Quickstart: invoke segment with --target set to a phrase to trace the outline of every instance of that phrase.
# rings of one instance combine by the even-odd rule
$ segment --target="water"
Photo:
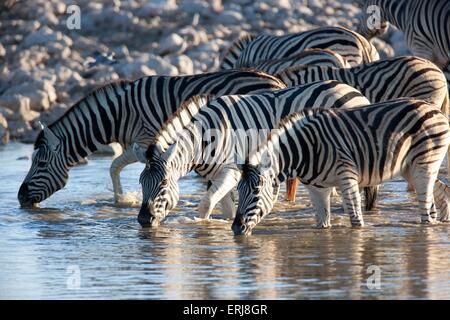
[[[250,237],[233,237],[229,224],[218,215],[209,221],[196,220],[195,208],[206,186],[194,175],[190,175],[179,184],[182,195],[178,211],[173,213],[157,230],[141,229],[136,220],[138,209],[138,176],[142,166],[138,164],[128,167],[122,175],[128,198],[137,202],[133,207],[114,207],[108,172],[110,157],[95,157],[86,165],[72,168],[68,185],[42,204],[42,208],[35,210],[20,209],[16,197],[17,190],[30,165],[30,160],[15,160],[19,157],[31,155],[32,145],[11,144],[0,149],[0,298],[27,298],[71,299],[100,298],[122,299],[135,298],[158,299],[311,299],[315,298],[332,299],[382,299],[415,298],[450,299],[450,223],[424,227],[418,223],[419,216],[413,196],[406,192],[406,184],[399,180],[384,185],[380,213],[365,214],[366,228],[353,230],[339,205],[340,199],[333,199],[332,230],[313,229],[314,213],[301,187],[296,207],[281,202],[276,208],[277,213],[269,217],[258,226]]]

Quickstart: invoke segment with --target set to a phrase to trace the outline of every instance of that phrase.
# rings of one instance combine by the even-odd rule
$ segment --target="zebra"
[[[316,48],[319,49],[329,49],[343,57],[352,66],[379,60],[379,54],[373,45],[358,33],[342,27],[321,27],[309,31],[281,36],[267,35],[253,36],[255,35],[245,35],[233,43],[224,56],[219,67],[221,69],[244,68],[248,68],[255,64],[266,60],[281,59],[293,56],[300,53],[306,49]]]
[[[31,167],[18,192],[18,200],[23,207],[34,206],[65,186],[68,179],[68,170],[82,159],[96,151],[102,145],[118,141],[125,151],[111,163],[110,172],[113,184],[115,203],[120,202],[123,191],[120,180],[120,171],[126,166],[137,161],[131,147],[134,142],[145,147],[163,123],[175,111],[181,103],[195,95],[207,93],[212,95],[258,93],[287,87],[280,80],[262,72],[243,70],[227,70],[227,71],[207,73],[199,75],[179,76],[150,76],[131,81],[120,81],[106,85],[96,90],[72,106],[63,116],[40,132],[35,142]]]
[[[358,31],[364,36],[369,39],[382,35],[387,32],[390,23],[405,34],[406,43],[413,54],[434,62],[437,66],[443,70],[450,85],[450,2],[445,0],[358,0],[362,5],[362,16],[361,21],[358,27]]]
[[[339,69],[330,67],[312,66],[303,66],[286,69],[275,75],[288,86],[293,86],[321,80],[336,80],[349,85],[357,89],[367,97],[373,103],[382,102],[404,97],[424,100],[440,107],[446,115],[449,111],[449,99],[445,75],[436,65],[425,59],[412,56],[403,56],[374,62],[346,69]],[[375,209],[378,187],[364,187],[365,197],[365,209],[369,211]],[[296,184],[289,184],[288,195],[294,195],[288,200],[295,200],[295,194]],[[450,175],[450,160],[448,169]]]
[[[142,226],[157,226],[164,217],[176,206],[179,196],[177,184],[178,179],[193,170],[209,182],[208,190],[199,205],[200,218],[207,219],[218,202],[220,202],[225,217],[234,218],[235,207],[231,192],[237,184],[240,174],[236,165],[252,147],[264,138],[264,133],[272,128],[284,117],[292,112],[308,108],[349,108],[368,105],[369,101],[356,89],[336,81],[324,81],[260,94],[223,96],[212,100],[205,97],[187,101],[163,126],[149,146],[147,150],[135,145],[136,158],[147,164],[140,177],[143,198],[138,220]]]
[[[332,187],[339,187],[342,195],[344,210],[350,217],[351,224],[355,227],[363,227],[364,223],[361,211],[359,188],[370,185],[376,185],[401,175],[415,187],[422,223],[434,223],[437,216],[433,199],[433,189],[441,163],[450,144],[450,130],[448,118],[434,105],[421,100],[407,99],[390,101],[351,109],[308,110],[290,115],[281,121],[278,127],[260,147],[257,151],[252,153],[241,168],[243,177],[238,185],[239,201],[236,216],[232,226],[235,235],[250,234],[255,225],[273,209],[274,200],[271,191],[287,178],[298,177],[302,183],[306,185],[312,202],[315,206],[317,227],[322,228],[330,228],[330,194]],[[441,220],[449,219],[443,214]]]
[[[317,65],[326,67],[345,68],[351,68],[350,64],[340,55],[328,49],[307,49],[302,52],[293,56],[281,59],[268,60],[252,65],[252,68],[274,75],[288,68],[297,66],[308,65]]]

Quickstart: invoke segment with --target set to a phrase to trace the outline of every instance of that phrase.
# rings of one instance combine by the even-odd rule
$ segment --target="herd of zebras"
[[[379,184],[400,175],[405,178],[417,197],[422,222],[449,221],[449,188],[436,177],[450,143],[448,80],[450,76],[450,0],[365,0],[362,12],[375,4],[381,11],[381,25],[376,31],[367,27],[368,15],[362,19],[359,33],[340,27],[323,27],[300,33],[282,36],[264,35],[248,35],[240,37],[223,56],[220,71],[204,74],[172,77],[166,76],[151,76],[132,81],[120,81],[99,88],[74,105],[58,120],[41,131],[35,143],[31,167],[20,188],[18,198],[22,206],[34,206],[65,186],[70,168],[105,144],[116,142],[122,145],[124,152],[114,159],[110,168],[115,200],[119,202],[123,192],[119,174],[126,165],[139,161],[147,164],[140,178],[143,198],[138,220],[142,226],[156,226],[176,205],[179,197],[178,180],[193,170],[208,181],[207,191],[199,206],[200,217],[207,218],[219,202],[225,216],[234,220],[232,227],[235,234],[250,234],[254,226],[271,211],[277,198],[280,183],[286,181],[288,199],[294,200],[298,180],[306,186],[315,207],[318,227],[330,227],[330,197],[334,187],[338,187],[343,200],[344,211],[350,216],[352,226],[364,226],[359,188],[364,188],[366,210],[375,208]],[[378,52],[368,39],[386,31],[389,22],[405,33],[407,44],[414,55],[379,60]],[[239,141],[238,131],[244,132],[240,140],[248,140],[254,132],[269,132],[258,143],[256,148],[243,148],[243,152],[236,153],[236,145],[245,145],[245,141]],[[236,185],[239,194],[237,207],[232,193]]]

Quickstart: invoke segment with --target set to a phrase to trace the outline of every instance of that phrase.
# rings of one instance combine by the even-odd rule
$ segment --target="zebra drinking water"
[[[208,218],[216,204],[220,201],[225,217],[232,218],[235,213],[235,205],[230,193],[241,177],[236,165],[240,159],[244,160],[248,152],[256,147],[263,139],[265,133],[276,125],[282,118],[291,113],[306,108],[350,108],[369,104],[368,100],[354,88],[336,81],[324,81],[261,94],[224,96],[211,100],[205,97],[186,102],[163,126],[147,150],[135,147],[136,157],[147,165],[140,177],[143,199],[138,219],[142,226],[156,226],[176,206],[179,196],[177,180],[193,170],[210,182],[208,190],[199,206],[199,214],[201,218]]]
[[[233,43],[223,57],[220,67],[221,69],[244,68],[252,67],[254,65],[269,60],[288,58],[296,55],[307,49],[329,49],[343,57],[352,66],[379,60],[379,54],[373,45],[358,33],[342,27],[322,27],[300,33],[283,35],[284,36],[264,35],[256,36],[246,34]]]
[[[361,209],[359,187],[376,185],[401,175],[415,187],[422,223],[433,223],[436,219],[436,212],[433,198],[433,189],[441,163],[450,144],[450,130],[447,116],[433,105],[420,100],[401,99],[353,109],[308,110],[290,115],[281,121],[278,127],[260,149],[250,155],[247,164],[243,168],[243,177],[238,186],[239,202],[236,216],[232,228],[235,234],[250,234],[255,225],[271,211],[274,203],[273,188],[288,178],[297,177],[307,188],[316,210],[317,227],[330,227],[330,194],[333,187],[339,187],[342,194],[344,210],[350,217],[352,226],[364,226]],[[448,214],[441,214],[441,220],[448,219]],[[438,202],[438,209],[443,209],[442,205]]]
[[[186,100],[196,95],[206,93],[219,96],[225,94],[260,93],[276,89],[285,88],[284,84],[276,78],[258,71],[228,70],[228,71],[209,73],[199,75],[171,77],[167,76],[154,76],[144,77],[134,81],[121,81],[107,85],[96,90],[74,105],[59,119],[41,131],[35,142],[35,150],[32,157],[32,165],[18,192],[18,198],[21,206],[32,206],[44,200],[63,187],[67,183],[69,170],[82,159],[96,151],[102,145],[119,142],[125,151],[111,163],[110,173],[113,184],[115,201],[119,202],[123,192],[120,180],[120,172],[126,166],[137,161],[130,146],[135,142],[145,147],[164,122]]]

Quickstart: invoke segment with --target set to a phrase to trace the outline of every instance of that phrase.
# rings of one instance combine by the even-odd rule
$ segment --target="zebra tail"
[[[365,187],[364,189],[365,201],[365,210],[367,211],[371,211],[376,209],[377,205],[378,193],[379,187],[377,186],[373,186],[369,187]]]
[[[292,178],[294,179],[288,179],[286,182],[286,200],[292,202],[294,202],[296,198],[296,192],[299,182],[300,181],[296,178]]]

